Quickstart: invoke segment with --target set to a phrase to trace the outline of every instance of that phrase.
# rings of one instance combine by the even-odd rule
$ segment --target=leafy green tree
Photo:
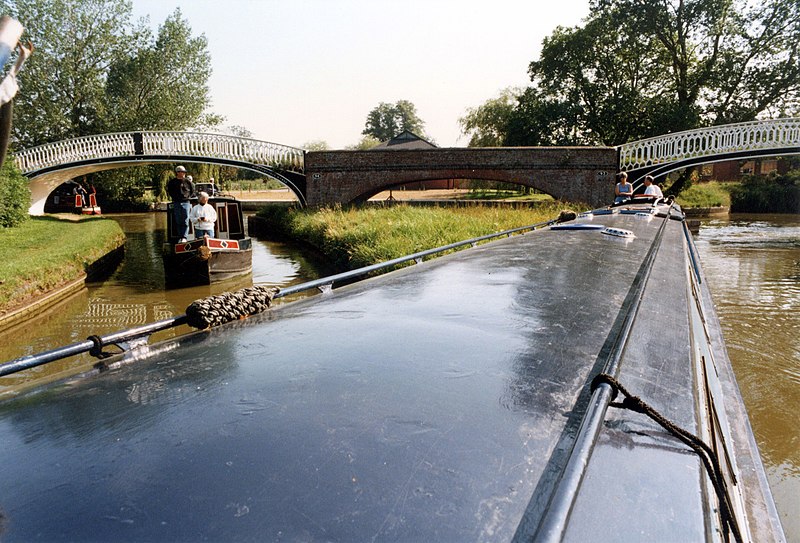
[[[344,147],[347,150],[367,150],[375,147],[381,143],[381,141],[375,137],[371,135],[364,135],[357,143],[349,146]]]
[[[6,160],[0,169],[0,227],[4,228],[16,226],[28,219],[28,213],[31,203],[31,195],[27,179],[19,171],[12,160]]]
[[[614,145],[645,137],[702,126],[752,120],[796,111],[800,93],[800,2],[792,0],[592,0],[592,12],[583,27],[558,28],[544,41],[540,58],[530,64],[531,87],[524,92],[510,120],[505,143],[513,145],[546,144],[597,144]]]
[[[182,130],[216,125],[222,121],[220,117],[206,113],[210,100],[208,81],[211,74],[210,57],[205,36],[193,36],[188,21],[182,18],[180,9],[176,9],[159,28],[157,37],[145,36],[145,43],[141,47],[118,59],[111,64],[105,89],[108,113],[105,117],[105,130],[110,131],[133,130]]]
[[[387,141],[402,131],[407,130],[425,138],[424,129],[424,123],[417,115],[416,108],[412,102],[405,100],[400,100],[394,104],[382,102],[369,112],[362,135],[375,137],[378,141]]]
[[[508,130],[508,125],[522,90],[515,88],[508,88],[501,91],[500,96],[489,100],[477,108],[469,108],[464,116],[458,120],[461,126],[462,134],[470,136],[469,147],[485,147],[502,146]]]
[[[104,86],[107,72],[113,61],[121,55],[132,50],[138,42],[137,33],[130,22],[131,2],[124,0],[2,0],[0,10],[10,13],[24,24],[26,32],[23,38],[34,42],[36,50],[19,76],[20,86],[25,90],[16,96],[14,135],[19,147],[27,147],[68,138],[96,133],[105,109]]]
[[[301,147],[308,151],[325,151],[330,149],[330,148],[327,142],[323,140],[313,140],[304,143]]]
[[[227,128],[231,135],[238,137],[245,138],[253,138],[253,133],[249,129],[243,126],[239,125],[232,125]]]

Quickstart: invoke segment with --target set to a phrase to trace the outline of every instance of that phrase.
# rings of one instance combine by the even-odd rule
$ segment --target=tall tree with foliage
[[[592,12],[583,27],[558,28],[544,42],[540,58],[531,63],[529,71],[533,85],[524,92],[508,123],[505,143],[512,145],[572,144],[597,144],[614,145],[645,137],[699,127],[797,113],[800,88],[800,4],[794,0],[592,0]]]
[[[130,22],[131,2],[124,0],[2,0],[0,8],[4,13],[10,13],[24,24],[26,31],[24,38],[33,42],[37,50],[19,76],[20,85],[25,91],[18,94],[15,105],[14,134],[18,146],[27,147],[68,138],[96,133],[105,109],[104,86],[109,67],[115,59],[136,47],[137,43],[136,31]]]
[[[461,126],[462,134],[470,136],[469,147],[485,147],[502,146],[506,135],[508,125],[522,90],[514,88],[507,88],[502,91],[498,97],[489,100],[480,106],[468,109],[463,117],[458,120]]]
[[[394,104],[382,102],[369,112],[362,135],[375,137],[378,141],[387,141],[402,131],[407,130],[419,136],[424,137],[424,122],[418,117],[416,108],[412,102],[405,100],[400,100]]]
[[[219,124],[221,118],[206,113],[210,100],[208,83],[211,73],[210,57],[205,36],[193,36],[189,22],[182,18],[180,9],[176,9],[159,28],[157,37],[153,40],[151,34],[144,35],[142,46],[126,55],[122,56],[111,64],[105,88],[108,115],[104,117],[106,131],[135,130],[182,130]]]

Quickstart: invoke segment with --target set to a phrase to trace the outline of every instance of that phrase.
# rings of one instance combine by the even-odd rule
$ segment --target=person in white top
[[[205,192],[198,193],[198,204],[192,207],[189,217],[194,227],[195,233],[195,239],[199,239],[205,236],[214,238],[214,227],[217,217],[214,207],[208,204],[209,195]]]
[[[653,196],[660,198],[664,197],[662,192],[658,185],[654,184],[654,178],[648,174],[644,179],[644,183],[645,187],[644,195]]]

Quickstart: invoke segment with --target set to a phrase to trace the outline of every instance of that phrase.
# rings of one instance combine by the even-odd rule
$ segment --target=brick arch
[[[610,202],[613,189],[613,179],[617,163],[617,154],[614,148],[571,147],[547,148],[441,148],[425,150],[387,150],[310,152],[306,154],[305,167],[307,186],[306,196],[309,205],[356,202],[396,185],[420,181],[446,179],[485,179],[529,186],[563,200],[580,201],[599,206]]]
[[[560,194],[553,194],[548,190],[553,190],[552,183],[545,183],[536,178],[528,178],[521,172],[516,176],[514,172],[498,171],[479,171],[470,172],[469,176],[451,177],[439,177],[435,175],[416,179],[412,174],[402,176],[402,180],[395,182],[388,180],[386,184],[376,185],[368,191],[353,198],[351,202],[362,202],[384,191],[413,183],[436,182],[446,180],[467,180],[496,181],[521,186],[530,187],[559,199]]]

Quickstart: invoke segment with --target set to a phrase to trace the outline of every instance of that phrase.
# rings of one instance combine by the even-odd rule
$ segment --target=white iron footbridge
[[[629,143],[619,146],[619,169],[628,173],[629,179],[635,183],[648,174],[663,178],[667,173],[693,165],[737,159],[747,159],[769,156],[800,154],[800,118],[783,118],[715,126],[668,134]]]
[[[148,132],[127,132],[93,135],[55,142],[16,152],[16,162],[22,173],[31,179],[32,203],[31,214],[43,214],[45,201],[50,192],[61,183],[85,174],[124,167],[160,163],[189,162],[210,163],[249,169],[274,177],[288,186],[303,201],[305,190],[304,151],[290,146],[252,139],[219,134],[175,131],[152,131]]]

